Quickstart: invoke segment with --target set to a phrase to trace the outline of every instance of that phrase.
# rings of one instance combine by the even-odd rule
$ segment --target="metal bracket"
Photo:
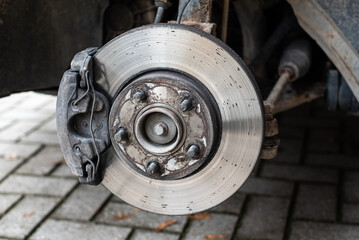
[[[100,183],[102,179],[99,175],[99,170],[101,158],[100,154],[110,145],[110,141],[108,127],[108,117],[110,108],[110,104],[105,95],[95,89],[92,74],[92,64],[93,56],[96,52],[98,48],[89,48],[77,54],[71,62],[71,69],[65,72],[61,81],[58,94],[57,107],[57,124],[59,143],[65,159],[71,169],[73,174],[79,177],[81,183],[96,185]]]

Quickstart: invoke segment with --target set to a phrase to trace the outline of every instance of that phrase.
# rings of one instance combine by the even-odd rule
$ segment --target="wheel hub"
[[[116,152],[126,164],[136,171],[148,177],[160,179],[179,179],[191,174],[206,162],[211,161],[208,157],[212,150],[214,140],[220,138],[218,130],[214,130],[214,125],[218,125],[218,108],[208,90],[197,81],[182,74],[170,71],[154,71],[142,75],[129,82],[116,98],[110,112],[110,134]],[[125,141],[116,141],[114,136],[125,129],[129,136]],[[194,150],[187,152],[193,146],[199,149],[197,154],[192,154]],[[151,167],[151,163],[156,163],[156,171]]]

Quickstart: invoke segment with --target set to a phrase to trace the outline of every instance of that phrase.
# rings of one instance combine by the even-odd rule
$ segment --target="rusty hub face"
[[[262,102],[256,85],[248,70],[236,54],[224,44],[213,37],[199,30],[177,24],[157,24],[134,29],[110,42],[98,51],[94,57],[94,81],[111,97],[113,105],[109,118],[109,129],[113,147],[107,149],[102,158],[104,179],[102,183],[113,193],[124,201],[144,210],[167,215],[191,214],[209,209],[222,202],[236,192],[248,177],[260,153],[264,133]],[[155,108],[162,108],[163,112],[157,112],[145,115],[143,136],[148,143],[166,146],[172,144],[167,153],[158,153],[158,149],[146,148],[140,144],[135,124],[137,119],[148,111]],[[182,138],[175,144],[178,135]],[[179,133],[182,124],[182,135]]]
[[[117,153],[126,164],[136,171],[148,177],[165,180],[170,179],[178,179],[187,176],[210,161],[211,155],[215,150],[214,141],[219,139],[218,108],[209,91],[201,84],[194,79],[177,72],[165,71],[156,71],[141,75],[130,82],[118,95],[115,99],[111,110],[109,119],[111,140]],[[128,137],[118,141],[118,136],[125,131]],[[194,155],[193,148],[199,148]]]

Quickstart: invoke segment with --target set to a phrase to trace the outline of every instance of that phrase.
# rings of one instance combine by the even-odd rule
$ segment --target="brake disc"
[[[99,50],[94,57],[94,81],[109,95],[112,105],[109,117],[109,130],[112,146],[102,155],[104,179],[102,183],[114,194],[131,205],[151,212],[170,215],[189,214],[209,209],[222,202],[236,192],[248,177],[255,164],[261,150],[264,128],[262,101],[253,78],[237,54],[219,40],[199,30],[181,25],[157,24],[134,29],[114,39]]]

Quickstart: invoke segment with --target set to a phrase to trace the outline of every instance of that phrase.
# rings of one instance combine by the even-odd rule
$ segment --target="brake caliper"
[[[108,118],[110,107],[109,101],[105,95],[95,89],[92,73],[92,63],[93,57],[98,48],[89,48],[75,55],[71,63],[71,69],[66,71],[63,76],[60,84],[57,101],[57,124],[59,143],[65,159],[74,174],[79,177],[79,181],[83,183],[95,185],[100,183],[102,179],[99,172],[101,158],[101,154],[106,150],[110,143],[108,128]]]

